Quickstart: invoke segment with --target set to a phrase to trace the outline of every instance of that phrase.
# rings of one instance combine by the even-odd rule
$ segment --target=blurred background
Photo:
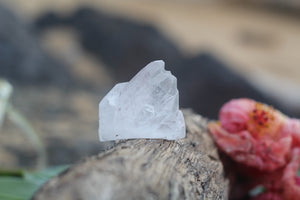
[[[291,0],[225,0],[221,1],[189,0],[162,0],[96,0],[0,0],[0,77],[9,81],[15,89],[10,102],[22,113],[38,133],[45,146],[48,156],[48,165],[71,164],[87,156],[96,154],[112,145],[111,143],[99,143],[98,138],[98,105],[102,97],[118,82],[127,81],[150,61],[162,59],[166,62],[166,68],[177,76],[180,95],[180,107],[191,108],[200,114],[211,119],[217,119],[219,108],[231,98],[247,97],[273,105],[289,116],[300,117],[300,2]],[[33,168],[37,161],[37,153],[27,137],[10,120],[5,119],[0,134],[0,168]]]

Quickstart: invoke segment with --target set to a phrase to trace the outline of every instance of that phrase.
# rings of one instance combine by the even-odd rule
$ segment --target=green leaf
[[[249,191],[249,195],[252,197],[258,196],[260,194],[265,192],[266,190],[264,186],[260,185],[257,186],[251,190]]]
[[[12,172],[8,173],[6,172],[8,171],[1,171],[0,169],[0,199],[3,200],[29,200],[32,196],[39,188],[39,187],[51,178],[55,176],[63,171],[69,167],[70,166],[57,166],[59,167],[54,167],[48,168],[44,170],[36,172],[20,171],[13,173]],[[18,177],[14,176],[17,174],[17,175],[22,175]]]
[[[44,170],[37,172],[26,172],[26,170],[23,174],[24,179],[32,183],[34,183],[38,185],[40,185],[44,183],[50,179],[51,178],[55,176],[68,168],[70,166],[63,165],[65,166],[60,166],[48,168]]]
[[[1,177],[0,180],[0,199],[7,200],[26,200],[30,199],[33,193],[38,189],[38,185],[35,184],[21,178],[13,177]]]

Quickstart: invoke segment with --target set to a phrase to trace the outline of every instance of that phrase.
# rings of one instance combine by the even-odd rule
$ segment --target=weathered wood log
[[[33,200],[57,200],[62,199],[67,200],[82,199],[87,200],[110,199],[114,200],[133,199],[216,199],[228,199],[229,182],[224,176],[223,166],[219,158],[216,146],[207,131],[207,120],[195,114],[188,110],[184,110],[184,114],[187,127],[187,137],[176,141],[142,139],[134,140],[119,141],[115,147],[107,151],[75,165],[65,172],[49,181],[34,195]]]

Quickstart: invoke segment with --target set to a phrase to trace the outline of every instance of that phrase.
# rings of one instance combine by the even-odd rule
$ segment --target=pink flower
[[[247,99],[242,99],[238,100],[233,100],[224,105],[221,109],[220,114],[220,121],[222,126],[225,130],[229,132],[234,133],[248,129],[247,128],[247,124],[251,117],[249,114],[253,109],[255,106],[255,102],[251,100]]]
[[[274,192],[266,192],[268,193],[264,193],[252,199],[253,200],[283,200],[280,194],[278,194]]]
[[[283,166],[287,163],[292,144],[292,137],[290,133],[295,125],[286,126],[288,119],[286,116],[273,108],[261,103],[259,103],[249,99],[234,99],[224,105],[220,111],[220,122],[216,122],[210,123],[208,127],[217,144],[220,148],[223,151],[236,161],[238,162],[257,169],[265,171],[273,171]]]
[[[265,178],[262,182],[265,187],[268,191],[268,192],[262,194],[252,199],[254,200],[267,199],[292,200],[299,200],[300,198],[300,177],[296,175],[298,171],[300,166],[300,148],[294,148],[292,151],[291,155],[291,159],[290,161],[282,171],[282,172],[272,175],[272,174],[265,176]]]
[[[296,200],[300,199],[300,178],[297,174],[300,167],[300,120],[289,118],[270,106],[247,99],[234,99],[227,103],[221,108],[219,117],[221,121],[209,123],[209,130],[220,149],[236,161],[238,168],[238,172],[244,174],[248,179],[248,183],[243,183],[245,188],[254,187],[258,185],[263,185],[266,190],[266,192],[252,199],[256,200],[267,199],[278,200]]]
[[[284,135],[291,135],[293,139],[293,146],[297,146],[300,147],[300,120],[296,119],[288,119],[288,120],[284,127],[283,126],[283,131],[282,131]]]
[[[298,171],[300,166],[300,148],[294,148],[292,152],[291,162],[288,164],[284,171],[284,173],[281,181],[283,189],[283,199],[286,200],[299,200],[300,198],[300,177],[296,175]]]

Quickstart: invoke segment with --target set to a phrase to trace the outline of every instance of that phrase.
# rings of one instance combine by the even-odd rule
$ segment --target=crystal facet
[[[179,94],[177,88],[177,79],[168,71],[164,70],[164,62],[160,60],[152,62],[145,67],[128,82],[116,84],[113,88],[102,100],[99,105],[99,135],[100,141],[105,141],[122,139],[145,138],[163,139],[172,140],[183,138],[186,134],[184,118],[182,113],[179,109]]]

